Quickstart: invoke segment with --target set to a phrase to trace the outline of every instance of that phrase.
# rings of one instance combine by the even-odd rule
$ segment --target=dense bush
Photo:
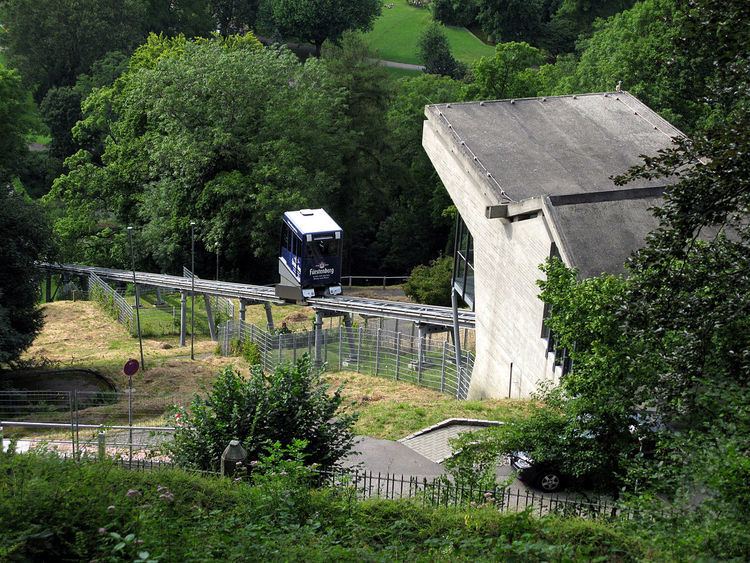
[[[637,560],[649,556],[654,559],[671,558],[657,545],[645,545],[637,534],[608,523],[556,517],[535,518],[527,512],[501,514],[489,507],[463,510],[425,507],[412,502],[375,501],[357,502],[348,494],[311,490],[277,471],[298,472],[299,465],[282,464],[272,455],[262,461],[270,470],[253,486],[226,479],[199,476],[177,470],[130,472],[107,463],[65,462],[51,456],[21,455],[0,455],[0,559],[15,561],[133,561],[143,557],[164,563],[181,561],[251,561],[284,560],[327,561],[432,560],[483,561]],[[296,487],[281,498],[285,486]]]
[[[209,470],[218,470],[222,452],[232,439],[239,439],[247,451],[249,461],[257,460],[274,441],[288,447],[296,439],[306,440],[304,451],[307,462],[329,466],[334,464],[351,449],[353,437],[351,432],[354,416],[338,413],[342,400],[339,388],[329,395],[329,387],[322,382],[319,374],[312,369],[308,356],[304,357],[295,363],[277,366],[272,374],[265,374],[260,366],[252,366],[248,378],[227,367],[218,376],[206,398],[196,396],[188,408],[177,408],[175,415],[177,429],[170,450],[175,461],[183,466]]]
[[[429,266],[421,265],[414,268],[408,280],[404,285],[404,290],[407,295],[420,303],[446,306],[451,304],[451,284],[453,260],[448,255],[432,261]]]

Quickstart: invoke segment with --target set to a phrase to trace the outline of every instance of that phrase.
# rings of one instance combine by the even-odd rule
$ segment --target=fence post
[[[323,352],[323,361],[326,365],[327,363],[327,334],[324,328],[322,330]]]
[[[399,379],[400,357],[400,339],[401,333],[397,331],[396,336],[396,364],[395,379],[397,380]]]
[[[75,388],[73,392],[74,396],[75,422],[75,440],[76,446],[75,450],[77,453],[76,459],[78,459],[80,455],[80,445],[79,422],[79,408],[77,390]]]
[[[75,437],[74,414],[74,408],[73,401],[72,392],[68,391],[68,399],[70,415],[71,439],[71,446],[74,459],[75,457]]]
[[[442,351],[441,374],[441,380],[440,391],[443,392],[445,391],[446,362],[447,339],[443,341]]]
[[[283,335],[279,334],[277,335],[278,339],[278,364],[282,363],[282,336]]]
[[[375,375],[377,376],[379,373],[380,350],[380,342],[381,330],[379,327],[376,332],[376,342]]]
[[[106,452],[105,434],[100,425],[100,429],[97,434],[97,442],[98,460],[101,461],[105,460]]]
[[[356,369],[356,370],[359,374],[360,370],[360,365],[361,351],[362,339],[363,329],[360,325],[358,332],[357,360]]]

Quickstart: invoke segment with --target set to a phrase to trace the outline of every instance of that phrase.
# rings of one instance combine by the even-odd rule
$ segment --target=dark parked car
[[[571,480],[570,476],[560,471],[556,464],[551,462],[536,463],[530,456],[524,452],[515,452],[510,455],[510,462],[511,466],[517,473],[520,480],[529,485],[540,489],[545,492],[556,492]]]
[[[555,492],[571,484],[592,481],[597,477],[601,479],[602,475],[575,477],[560,470],[560,464],[554,461],[537,462],[526,452],[517,451],[510,454],[510,465],[517,473],[518,477],[522,482],[546,492]],[[665,426],[657,415],[651,412],[639,412],[632,419],[631,423],[628,427],[628,431],[634,442],[634,450],[647,457],[652,457],[656,450],[656,433],[665,429]],[[594,434],[588,431],[581,434],[582,438],[594,439]]]

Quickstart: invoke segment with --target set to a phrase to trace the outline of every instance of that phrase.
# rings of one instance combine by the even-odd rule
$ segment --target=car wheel
[[[554,492],[560,489],[562,482],[561,477],[557,473],[550,471],[545,471],[539,475],[536,485],[543,491],[546,492]]]

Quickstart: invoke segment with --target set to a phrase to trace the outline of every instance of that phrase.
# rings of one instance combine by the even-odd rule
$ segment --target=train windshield
[[[314,260],[321,260],[325,258],[337,257],[339,255],[340,241],[332,237],[327,239],[314,240],[307,243],[307,255]]]

